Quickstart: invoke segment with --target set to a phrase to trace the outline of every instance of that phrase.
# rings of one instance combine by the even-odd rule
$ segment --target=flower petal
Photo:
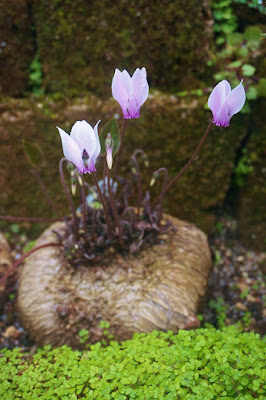
[[[147,77],[146,68],[144,67],[140,70],[138,67],[135,71],[132,77],[133,91],[133,97],[135,100],[137,107],[140,108],[141,106],[147,99],[149,91],[149,86],[147,81]]]
[[[130,99],[133,93],[133,90],[132,79],[128,72],[125,70],[123,70],[121,74],[121,81],[124,88],[127,94],[129,99]]]
[[[75,141],[63,130],[61,128],[57,127],[58,130],[61,138],[64,156],[75,165],[78,169],[80,173],[84,173],[85,172],[85,168],[82,159],[82,153],[79,147]]]
[[[116,69],[115,72],[112,82],[112,94],[114,98],[120,105],[124,114],[124,117],[127,113],[127,109],[128,101],[133,92],[131,79],[129,75],[126,71],[121,72],[120,70]]]
[[[226,100],[221,108],[221,109],[217,115],[216,120],[215,118],[213,122],[218,126],[227,127],[228,127],[230,122],[231,117],[229,113],[229,108],[227,103]]]
[[[228,104],[230,118],[241,110],[244,105],[246,98],[246,96],[244,88],[241,80],[240,84],[233,89],[226,99],[226,103]]]
[[[95,158],[95,160],[96,160],[101,150],[100,142],[99,137],[98,130],[98,126],[101,120],[99,120],[94,127],[94,132],[96,140],[96,145],[93,155],[91,156]]]
[[[140,117],[140,107],[137,106],[136,102],[134,97],[129,101],[127,109],[128,111],[127,117],[126,115],[125,118],[128,119],[136,118]]]
[[[94,153],[97,146],[97,139],[94,130],[89,123],[88,123],[85,120],[81,121],[77,121],[72,127],[70,135],[72,139],[76,142],[80,149],[83,154],[84,148],[90,158]]]
[[[96,160],[93,156],[91,157],[90,158],[88,162],[88,166],[86,167],[86,171],[84,172],[89,173],[96,171],[95,165],[96,161]]]
[[[225,80],[223,80],[216,85],[210,95],[208,101],[208,106],[211,110],[213,114],[214,122],[217,120],[217,116],[221,108],[225,101],[226,97],[230,94],[231,90],[231,88],[229,82]]]

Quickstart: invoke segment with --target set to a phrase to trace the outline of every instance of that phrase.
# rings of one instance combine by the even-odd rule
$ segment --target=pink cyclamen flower
[[[140,70],[138,67],[131,78],[129,74],[126,70],[121,71],[116,68],[112,83],[112,94],[114,98],[120,105],[122,109],[125,119],[129,119],[136,118],[140,117],[140,108],[146,100],[148,96],[149,90],[149,85],[148,87],[146,68],[144,67]]]
[[[228,81],[224,80],[217,84],[211,93],[208,100],[208,106],[211,110],[213,115],[213,123],[219,126],[228,127],[232,116],[240,111],[244,105],[246,97],[244,88],[241,81],[239,85],[232,90],[230,85]]]
[[[64,156],[75,165],[78,169],[80,173],[90,173],[95,171],[95,166],[96,160],[99,154],[101,149],[100,144],[98,133],[98,125],[100,121],[98,121],[94,128],[84,120],[82,121],[77,121],[73,126],[69,136],[65,131],[58,127],[57,128],[59,132],[61,138]]]

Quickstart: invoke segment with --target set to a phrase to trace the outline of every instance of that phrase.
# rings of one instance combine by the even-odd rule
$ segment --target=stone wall
[[[246,154],[249,164],[253,170],[243,177],[243,185],[235,191],[235,202],[234,204],[235,212],[239,222],[239,231],[241,239],[250,247],[257,250],[265,251],[266,235],[266,188],[265,183],[266,171],[265,160],[266,138],[266,134],[264,112],[266,105],[266,100],[255,103],[253,110],[250,129],[251,133],[246,149]]]
[[[28,87],[29,73],[29,67],[34,55],[33,37],[33,33],[31,29],[31,23],[28,5],[26,0],[8,0],[10,1],[0,0],[0,94],[15,96],[23,95]]]
[[[24,0],[17,2],[12,0],[5,5],[6,0],[0,0],[3,5],[0,15],[1,20],[7,22],[1,26],[0,61],[0,82],[3,94],[22,95],[28,84],[29,66],[34,57],[32,43],[35,42],[35,51],[39,51],[43,75],[43,88],[48,92],[63,92],[68,96],[83,94],[90,90],[105,97],[108,91],[109,83],[116,68],[125,68],[132,72],[137,67],[147,66],[150,82],[156,88],[171,90],[200,86],[200,82],[195,83],[204,69],[212,48],[212,28],[213,20],[208,0],[165,0],[157,1],[141,0],[135,1],[89,0]]]
[[[34,209],[34,216],[51,216],[52,212],[44,199],[22,149],[21,139],[37,142],[42,149],[46,159],[45,165],[40,172],[53,197],[59,201],[60,207],[68,212],[59,179],[58,163],[62,155],[62,148],[56,125],[70,132],[72,125],[77,120],[85,119],[93,125],[101,118],[99,132],[112,116],[120,112],[120,106],[113,100],[103,101],[91,95],[83,99],[77,99],[69,103],[64,101],[55,103],[47,98],[45,102],[36,104],[28,100],[12,103],[7,107],[0,120],[0,128],[4,133],[0,148],[7,156],[1,163],[0,176],[8,177],[0,189],[0,214],[4,213],[13,215],[32,216]],[[179,98],[157,92],[152,94],[141,111],[141,118],[128,121],[127,125],[122,158],[121,173],[129,173],[128,159],[135,149],[142,148],[148,155],[150,166],[146,168],[140,163],[141,172],[143,177],[143,187],[148,189],[152,174],[157,169],[163,166],[168,168],[170,176],[174,176],[186,163],[194,151],[211,119],[211,112],[204,109],[207,98],[194,96]],[[246,133],[246,117],[242,115],[234,116],[230,128],[214,128],[197,158],[181,179],[170,191],[165,204],[165,210],[175,216],[193,222],[208,233],[212,230],[215,220],[215,207],[221,205],[227,192],[234,167],[235,152]],[[160,179],[152,191],[152,196],[158,194],[161,183]],[[86,175],[86,180],[91,183],[90,175]]]

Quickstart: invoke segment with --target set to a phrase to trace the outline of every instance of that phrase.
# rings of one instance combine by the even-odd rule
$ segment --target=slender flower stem
[[[87,210],[87,206],[85,190],[85,184],[84,179],[82,175],[80,175],[82,181],[81,190],[82,195],[83,211],[82,217],[83,223],[84,237],[86,236],[87,228],[86,222]]]
[[[121,155],[124,138],[126,125],[126,119],[124,118],[123,120],[121,132],[120,139],[120,145],[119,150],[117,155],[117,159],[116,162],[114,175],[116,175],[118,170],[119,164],[121,159]]]
[[[91,236],[91,241],[93,242],[95,238],[96,218],[96,210],[93,209],[92,220]]]
[[[41,189],[47,201],[51,207],[57,215],[60,215],[60,212],[57,206],[52,200],[47,191],[44,183],[37,169],[35,168],[33,168],[35,174]]]
[[[105,200],[106,198],[106,183],[105,185],[106,179],[106,168],[107,166],[105,161],[103,164],[103,196]]]
[[[174,178],[169,182],[163,191],[157,198],[152,205],[152,209],[160,200],[161,202],[163,198],[167,192],[173,185],[183,174],[187,169],[196,157],[207,138],[210,132],[213,125],[213,121],[211,121],[206,130],[199,144],[190,159]]]
[[[61,181],[67,198],[70,209],[72,213],[72,217],[75,235],[77,235],[78,231],[78,222],[75,207],[73,202],[68,188],[67,187],[65,180],[63,169],[63,163],[68,160],[66,158],[62,158],[60,161],[59,165],[59,169]]]
[[[96,185],[99,196],[104,209],[105,216],[107,228],[107,234],[109,240],[111,237],[111,231],[110,229],[111,225],[107,208],[106,203],[103,197],[101,190],[99,186],[95,172],[92,172],[92,176],[95,184]]]
[[[115,220],[118,229],[119,235],[119,240],[121,247],[123,244],[123,233],[121,225],[119,219],[117,211],[115,204],[112,190],[110,182],[110,171],[108,167],[107,168],[107,174],[108,188],[108,192],[111,206]]]
[[[159,216],[158,220],[160,224],[160,222],[162,217],[162,205],[163,195],[165,188],[167,184],[168,176],[168,172],[166,168],[162,167],[163,168],[159,168],[154,174],[159,174],[160,172],[164,172],[164,178],[162,188],[161,194],[160,194],[158,202],[160,206],[159,209]]]
[[[63,219],[63,217],[55,219],[46,218],[30,217],[22,217],[4,216],[0,215],[0,220],[14,221],[18,221],[35,222],[53,222],[62,221]]]
[[[0,280],[0,284],[2,284],[14,271],[26,258],[38,250],[42,249],[43,248],[53,246],[62,246],[62,244],[60,243],[56,243],[50,242],[52,243],[48,243],[35,247],[26,253],[21,256],[7,271],[1,278]]]
[[[138,192],[138,203],[137,205],[138,217],[140,216],[140,212],[142,196],[142,186],[141,182],[139,166],[137,161],[136,156],[137,150],[131,158],[133,161],[135,165],[136,171],[137,184]]]
[[[135,165],[136,171],[136,176],[138,191],[138,217],[140,216],[140,212],[141,204],[143,197],[142,187],[140,170],[139,168],[139,164],[137,160],[137,156],[139,153],[143,157],[147,155],[140,149],[137,149],[133,154],[131,157]]]

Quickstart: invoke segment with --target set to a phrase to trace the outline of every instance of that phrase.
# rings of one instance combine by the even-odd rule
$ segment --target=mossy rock
[[[62,148],[56,125],[69,132],[76,120],[85,119],[93,125],[101,118],[100,132],[106,122],[121,110],[119,106],[114,100],[103,101],[90,94],[86,98],[74,99],[70,104],[63,100],[55,101],[48,97],[37,102],[33,99],[23,100],[6,99],[2,105],[3,111],[0,121],[0,129],[2,134],[1,153],[6,155],[0,162],[0,214],[27,216],[52,216],[52,211],[47,205],[40,189],[24,154],[21,139],[36,142],[42,150],[45,158],[45,166],[40,169],[40,173],[48,187],[50,193],[58,202],[63,212],[68,212],[58,173],[58,163],[62,155]],[[122,156],[121,174],[129,172],[128,158],[136,148],[141,148],[147,153],[150,164],[149,169],[140,164],[144,188],[150,189],[150,182],[153,172],[160,167],[164,166],[168,168],[170,177],[174,176],[184,165],[192,155],[211,119],[211,112],[204,109],[207,98],[198,96],[176,97],[157,92],[152,94],[141,110],[141,118],[128,121]],[[227,192],[234,167],[235,153],[247,131],[246,125],[248,116],[236,115],[232,120],[229,128],[218,128],[214,127],[199,155],[187,171],[169,192],[165,204],[165,211],[194,223],[206,232],[210,232],[213,227],[215,208],[221,205]],[[151,195],[155,196],[159,193],[161,185],[160,179],[151,190]],[[85,176],[90,184],[90,176]],[[122,122],[120,117],[118,124]]]
[[[247,246],[257,250],[264,251],[266,242],[266,212],[265,197],[266,193],[265,180],[265,158],[266,136],[264,112],[266,104],[265,100],[255,103],[252,112],[253,116],[250,129],[251,131],[250,137],[246,147],[246,157],[249,162],[248,166],[253,169],[242,177],[242,185],[235,189],[235,201],[234,205],[236,214],[239,222],[239,230],[241,238]]]
[[[265,342],[253,333],[241,333],[234,327],[228,327],[217,331],[213,328],[192,330],[190,331],[180,330],[177,335],[170,331],[166,333],[157,331],[147,334],[135,334],[133,339],[120,343],[113,341],[109,347],[99,343],[92,345],[86,352],[74,351],[69,347],[63,346],[52,350],[50,346],[40,347],[34,355],[24,354],[18,349],[2,349],[0,356],[0,395],[2,400],[20,399],[63,400],[73,399],[96,400],[124,400],[129,399],[144,400],[165,399],[169,400],[184,399],[192,400],[203,399],[235,399],[240,400],[265,399],[265,392],[263,386],[265,382]]]
[[[8,1],[8,3],[4,0],[0,0],[0,57],[0,91],[6,95],[17,96],[23,94],[28,87],[29,75],[29,67],[34,55],[33,39],[31,27],[31,23],[28,11],[28,2],[24,0],[17,1],[13,0]]]
[[[126,69],[133,73],[132,68],[146,66],[151,83],[159,88],[172,89],[179,87],[189,88],[194,83],[193,75],[198,76],[204,69],[212,48],[212,29],[213,21],[208,0],[200,1],[165,0],[158,2],[151,2],[147,0],[117,2],[96,0],[61,1],[41,0],[34,2],[33,16],[36,27],[38,48],[43,66],[44,80],[44,85],[47,90],[52,92],[63,91],[69,96],[91,90],[98,94],[106,95],[115,68]]]

